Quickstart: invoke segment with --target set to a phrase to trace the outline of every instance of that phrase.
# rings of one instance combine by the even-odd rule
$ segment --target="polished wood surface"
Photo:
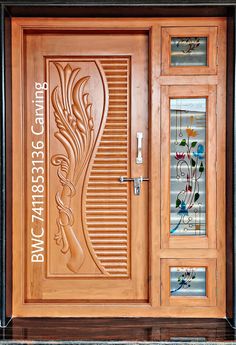
[[[143,186],[140,197],[134,197],[132,184],[119,182],[119,177],[146,176],[148,167],[147,152],[148,139],[145,124],[148,116],[147,101],[147,40],[146,34],[130,35],[116,35],[111,42],[109,35],[61,35],[49,33],[45,34],[26,34],[25,39],[25,54],[26,64],[24,72],[28,77],[24,80],[25,86],[26,111],[23,145],[27,151],[20,149],[19,154],[30,153],[34,144],[34,150],[24,162],[26,179],[24,183],[25,195],[25,227],[34,229],[23,234],[23,242],[17,246],[25,255],[21,258],[24,262],[24,300],[32,305],[30,313],[35,313],[32,303],[106,303],[143,302],[148,300],[147,274],[148,254],[147,250],[148,230],[147,203],[148,199],[147,186]],[[37,103],[32,90],[35,81],[46,81],[48,85],[47,97],[44,102],[46,115],[45,132],[40,136],[43,126],[31,120]],[[140,130],[144,131],[145,143],[143,148],[144,162],[140,167],[135,165],[136,147],[136,133]],[[22,315],[18,299],[15,299],[15,315]],[[44,196],[45,203],[37,204],[37,197]],[[15,297],[19,288],[19,281],[15,280]],[[15,273],[20,262],[16,259],[14,265]],[[33,166],[38,156],[41,166]],[[19,171],[18,162],[15,161],[15,169]],[[39,208],[41,204],[46,208],[44,212]],[[47,254],[42,253],[38,248],[43,248]],[[40,147],[45,141],[45,149]],[[131,121],[135,115],[137,121]],[[45,232],[40,231],[43,225]],[[33,174],[31,184],[29,180]]]
[[[25,317],[36,316],[76,317],[80,316],[195,317],[225,317],[225,226],[224,201],[225,171],[225,19],[211,18],[186,18],[116,19],[86,19],[14,18],[13,23],[13,172],[13,194],[14,198],[13,231],[13,315]],[[206,157],[211,165],[207,177],[207,186],[212,206],[207,206],[208,227],[207,236],[199,238],[171,238],[168,233],[169,203],[169,130],[169,96],[176,97],[209,97],[208,140],[216,144]],[[30,233],[32,192],[39,187],[28,186],[31,177],[31,146],[35,139],[31,132],[34,107],[32,102],[34,81],[48,81],[49,88],[45,94],[45,132],[41,138],[46,144],[44,152],[45,160],[42,166],[45,171],[45,211],[43,240],[45,245],[45,263],[31,262],[32,238]],[[162,49],[163,31],[171,26],[185,34],[187,22],[189,28],[217,27],[218,50],[212,56],[211,69],[198,73],[198,69],[181,70],[181,75],[168,71],[163,63]],[[187,304],[185,299],[170,298],[169,283],[169,268],[176,265],[207,267],[207,295],[204,302],[198,297],[194,303]],[[149,177],[149,182],[142,183],[140,196],[134,196],[132,183],[119,183],[119,176],[135,177],[140,176]],[[136,134],[139,130],[144,134],[143,147],[144,164],[136,165],[137,143]],[[37,236],[41,220],[37,219]],[[220,169],[214,169],[216,162]]]
[[[133,319],[127,318],[120,319],[116,318],[98,318],[94,319],[88,318],[84,319],[68,318],[63,318],[59,319],[49,318],[42,319],[38,318],[15,318],[7,329],[0,329],[0,341],[7,345],[7,340],[14,341],[54,341],[58,340],[67,342],[68,341],[118,341],[155,342],[164,341],[176,343],[189,342],[199,343],[218,342],[234,342],[236,338],[235,330],[231,328],[226,320],[220,319],[208,319],[204,320],[196,319],[169,319],[137,318]]]

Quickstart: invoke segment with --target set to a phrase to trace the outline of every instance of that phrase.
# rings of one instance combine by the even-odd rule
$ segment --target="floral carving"
[[[61,190],[57,192],[55,197],[59,214],[57,221],[58,231],[55,235],[56,244],[61,246],[62,253],[70,252],[70,258],[66,266],[73,272],[77,274],[84,260],[84,253],[76,232],[73,228],[74,220],[73,212],[71,206],[71,201],[76,192],[77,185],[89,159],[94,138],[94,123],[91,109],[92,105],[89,101],[89,95],[83,90],[90,77],[86,76],[81,78],[76,81],[80,68],[73,68],[68,64],[64,67],[59,63],[54,63],[59,75],[60,84],[53,89],[51,99],[54,110],[55,121],[58,129],[55,136],[65,148],[66,154],[56,154],[51,159],[52,164],[58,167],[57,172],[58,177],[62,186]]]

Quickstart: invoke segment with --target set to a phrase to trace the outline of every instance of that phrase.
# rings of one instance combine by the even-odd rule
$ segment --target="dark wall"
[[[0,144],[1,154],[1,162],[0,160],[1,171],[0,188],[1,192],[0,215],[0,223],[1,227],[0,236],[0,296],[1,316],[0,318],[2,327],[3,325],[4,327],[8,319],[12,315],[11,308],[11,259],[12,255],[11,248],[11,241],[12,219],[11,212],[12,208],[11,187],[12,166],[11,165],[11,58],[11,20],[9,14],[1,4],[0,13],[1,22],[0,20],[0,43],[1,47],[0,51],[1,59],[1,82],[0,91],[1,111],[0,136],[1,140]]]

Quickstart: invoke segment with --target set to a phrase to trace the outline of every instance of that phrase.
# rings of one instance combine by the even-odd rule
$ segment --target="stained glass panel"
[[[206,296],[206,267],[170,267],[170,296]]]
[[[205,193],[206,189],[205,182],[205,174],[206,168],[205,163],[206,137],[206,98],[181,98],[170,100],[170,108],[171,140],[170,147],[171,151],[170,168],[170,175],[171,179],[170,188],[170,232],[172,236],[197,236],[206,234],[206,200]]]
[[[171,37],[171,66],[207,66],[207,37]]]

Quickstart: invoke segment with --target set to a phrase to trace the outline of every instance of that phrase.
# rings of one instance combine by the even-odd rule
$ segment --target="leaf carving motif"
[[[55,235],[55,240],[57,244],[62,246],[61,250],[63,254],[70,251],[70,258],[66,266],[73,272],[77,274],[84,260],[84,253],[76,232],[73,228],[74,220],[73,212],[71,206],[71,201],[76,192],[76,188],[79,180],[89,159],[94,137],[94,123],[91,110],[92,105],[89,101],[89,94],[84,91],[85,86],[90,77],[86,76],[79,79],[75,82],[77,76],[81,68],[73,68],[68,64],[64,67],[59,63],[54,63],[59,75],[60,81],[60,85],[55,87],[52,92],[51,99],[54,111],[55,120],[58,130],[54,135],[59,140],[66,150],[66,154],[56,154],[51,159],[52,164],[58,167],[57,172],[58,177],[62,186],[61,190],[57,192],[55,197],[59,214],[57,221],[58,231]]]

